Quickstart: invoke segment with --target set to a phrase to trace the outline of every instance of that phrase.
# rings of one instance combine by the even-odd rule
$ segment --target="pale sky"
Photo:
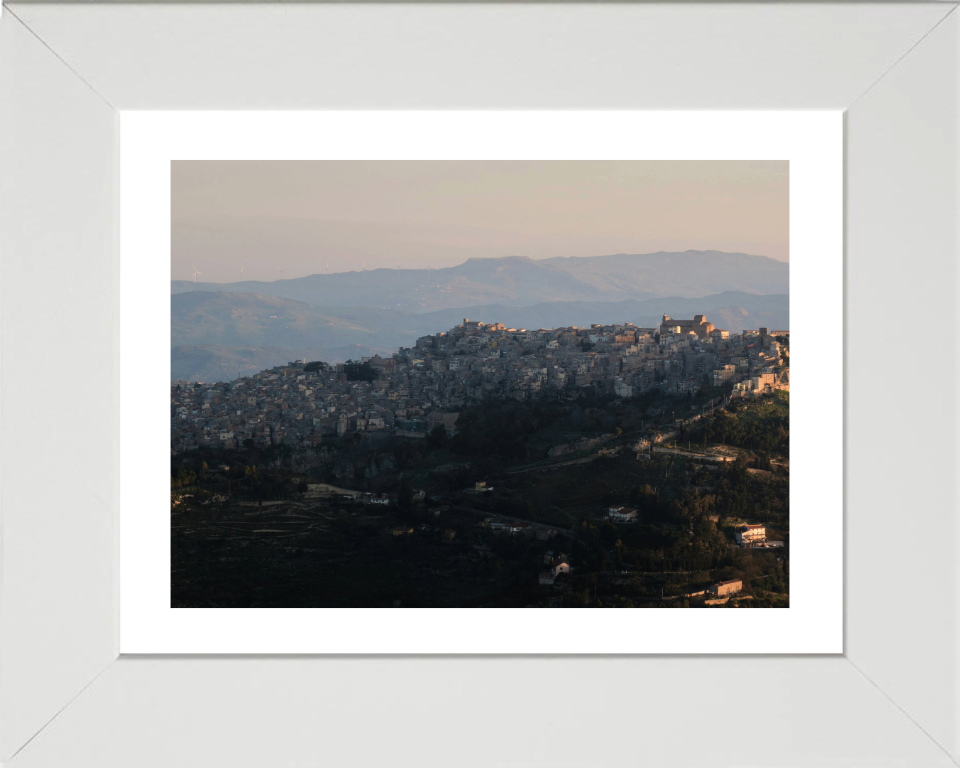
[[[386,268],[452,267],[472,257],[525,256],[535,258],[694,250],[740,251],[788,261],[788,161],[173,161],[172,166],[172,279],[191,279],[194,263],[202,281],[272,280],[319,273]]]

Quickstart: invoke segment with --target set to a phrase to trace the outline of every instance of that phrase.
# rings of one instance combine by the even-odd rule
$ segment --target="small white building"
[[[765,526],[759,524],[753,525],[747,525],[739,526],[735,532],[735,539],[737,544],[741,546],[751,546],[766,540]]]
[[[707,591],[720,597],[727,595],[734,594],[742,590],[742,580],[730,580],[728,581],[721,582],[711,585]]]
[[[638,511],[634,508],[619,506],[612,506],[607,509],[606,515],[609,520],[619,522],[632,522],[636,520],[638,516]]]
[[[716,387],[732,379],[736,374],[736,365],[729,364],[713,370],[713,382]]]

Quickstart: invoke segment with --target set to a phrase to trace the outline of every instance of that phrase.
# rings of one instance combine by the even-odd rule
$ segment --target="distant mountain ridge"
[[[623,254],[588,257],[560,257],[538,260],[521,257],[470,259],[457,266],[440,269],[384,269],[311,275],[306,277],[267,282],[253,281],[220,284],[171,281],[171,293],[210,292],[247,293],[291,299],[322,307],[382,307],[410,313],[422,313],[467,306],[502,304],[509,306],[529,306],[549,302],[603,302],[673,297],[696,298],[732,291],[749,294],[785,294],[789,292],[789,265],[763,256],[715,251],[686,251],[681,253]]]
[[[787,294],[761,295],[739,292],[726,292],[700,298],[667,297],[643,300],[546,302],[530,306],[486,304],[420,313],[365,307],[315,306],[301,301],[257,294],[196,291],[171,295],[172,362],[174,378],[209,381],[228,380],[304,356],[334,362],[375,353],[389,355],[401,346],[411,346],[418,337],[448,330],[468,318],[489,322],[502,322],[511,327],[532,328],[631,322],[642,327],[657,326],[664,312],[678,318],[704,313],[713,324],[735,333],[747,328],[789,329],[789,298]]]
[[[320,308],[301,301],[249,293],[197,292],[171,295],[171,342],[173,346],[213,344],[223,346],[297,348],[338,347],[356,343],[394,347],[409,335],[409,329],[393,329],[394,324],[412,316],[391,310],[344,308]]]

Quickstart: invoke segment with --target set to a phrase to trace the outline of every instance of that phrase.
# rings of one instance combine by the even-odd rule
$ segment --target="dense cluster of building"
[[[626,398],[657,388],[669,393],[695,393],[704,386],[731,384],[735,394],[752,395],[789,386],[788,369],[783,366],[787,351],[777,339],[788,335],[786,331],[745,331],[738,335],[719,329],[699,315],[692,320],[675,320],[664,314],[660,328],[641,328],[631,324],[527,330],[468,320],[448,332],[422,337],[411,348],[402,348],[390,358],[373,357],[364,360],[376,375],[372,381],[350,380],[344,365],[316,366],[301,360],[231,382],[211,384],[173,381],[171,392],[172,448],[176,453],[203,445],[233,448],[246,444],[317,446],[325,435],[342,435],[352,431],[424,435],[442,423],[449,434],[455,431],[458,412],[467,403],[493,395],[523,400],[543,395],[576,396],[585,389]]]

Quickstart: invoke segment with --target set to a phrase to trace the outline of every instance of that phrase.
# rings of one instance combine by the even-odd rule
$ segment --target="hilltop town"
[[[664,316],[658,328],[640,328],[629,323],[531,330],[468,320],[447,332],[425,336],[388,358],[375,357],[336,365],[300,360],[228,383],[173,382],[171,388],[172,453],[207,447],[229,449],[274,446],[307,448],[319,446],[325,437],[362,433],[424,438],[441,425],[448,435],[456,432],[459,413],[466,406],[492,397],[525,401],[547,398],[574,400],[582,396],[611,396],[625,399],[649,393],[695,396],[707,387],[722,387],[727,397],[752,397],[789,388],[789,332],[763,328],[732,334],[716,327],[701,314],[688,321]]]
[[[699,315],[686,321],[664,316],[656,329],[624,324],[530,330],[468,320],[447,332],[426,336],[395,354],[336,365],[300,360],[228,384],[174,383],[172,390],[171,532],[175,606],[399,607],[786,607],[789,603],[789,333],[762,328],[731,335]]]

